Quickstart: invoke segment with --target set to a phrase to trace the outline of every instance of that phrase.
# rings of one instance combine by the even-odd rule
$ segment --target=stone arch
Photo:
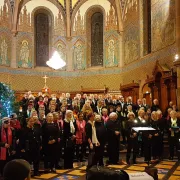
[[[122,17],[122,13],[120,10],[119,4],[120,3],[116,4],[118,3],[114,0],[106,0],[109,1],[111,3],[115,10],[116,15],[118,19],[118,26],[119,32],[122,32],[123,28],[124,27],[120,27],[123,25]],[[72,8],[71,22],[72,26],[71,27],[71,33],[73,30],[73,28],[76,15],[81,6],[89,0],[82,0],[78,2],[77,2],[73,9]],[[120,11],[120,13],[118,12]]]
[[[60,3],[58,1],[54,0],[46,0],[48,1],[55,5],[60,11],[62,15],[64,23],[65,28],[66,30],[66,14],[64,9]],[[17,8],[18,8],[17,22],[13,22],[17,24],[18,24],[18,19],[20,18],[18,18],[21,11],[24,5],[25,5],[30,1],[32,0],[21,0],[21,1],[18,6]],[[37,7],[38,8],[41,6]],[[45,8],[44,6],[43,8]]]

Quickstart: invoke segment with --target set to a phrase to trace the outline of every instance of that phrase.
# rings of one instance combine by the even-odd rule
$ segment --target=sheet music
[[[157,130],[151,127],[135,127],[133,128],[132,129],[137,132],[142,131],[152,131]]]

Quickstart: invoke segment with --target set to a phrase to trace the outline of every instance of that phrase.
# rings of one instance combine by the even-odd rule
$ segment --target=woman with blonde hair
[[[177,112],[173,110],[170,113],[170,117],[171,117],[169,121],[168,122],[168,130],[169,146],[169,151],[170,155],[169,159],[172,160],[173,160],[174,156],[174,147],[176,147],[176,151],[178,150],[179,146],[180,129],[180,119],[177,118]]]
[[[46,119],[47,123],[45,123],[42,129],[43,142],[44,154],[45,155],[44,160],[44,167],[46,172],[52,171],[50,172],[56,172],[55,167],[55,165],[57,153],[58,138],[59,130],[57,124],[53,122],[54,118],[52,113],[48,113]],[[48,164],[50,161],[50,165]]]
[[[90,105],[90,101],[88,99],[83,106],[81,112],[82,112],[84,116],[84,119],[87,123],[88,119],[87,117],[89,113],[93,112],[93,111]]]
[[[73,167],[73,162],[75,147],[76,133],[77,129],[76,120],[75,120],[73,115],[73,111],[69,110],[67,110],[65,116],[64,123],[63,127],[64,125],[63,137],[64,135],[64,169],[72,169]]]

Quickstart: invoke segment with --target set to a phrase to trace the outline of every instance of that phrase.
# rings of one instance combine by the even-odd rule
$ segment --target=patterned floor
[[[74,166],[74,168],[70,170],[57,170],[57,173],[55,174],[51,173],[47,174],[43,174],[39,177],[35,178],[32,179],[34,180],[40,179],[43,180],[72,180],[74,179],[81,180],[85,179],[86,170],[85,172],[86,166],[83,164],[79,164],[75,163]],[[158,170],[158,179],[163,180],[180,180],[180,162],[164,160],[158,164],[154,165],[151,165],[151,167],[156,167]],[[114,165],[108,166],[108,167],[116,169],[122,169],[126,171],[127,173],[131,173],[140,172],[144,171],[144,170],[147,165],[148,164],[142,163],[137,163],[139,164],[131,165]]]

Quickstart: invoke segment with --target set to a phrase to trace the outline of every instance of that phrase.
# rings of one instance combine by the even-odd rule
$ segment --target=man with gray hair
[[[107,123],[107,132],[108,148],[109,164],[118,164],[119,160],[119,156],[120,140],[120,124],[118,120],[117,119],[117,114],[114,112],[112,112],[109,116],[109,121]]]

